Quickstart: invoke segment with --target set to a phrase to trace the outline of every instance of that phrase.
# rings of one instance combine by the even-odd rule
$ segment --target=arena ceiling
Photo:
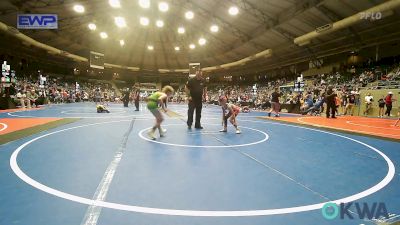
[[[381,0],[222,0],[162,0],[158,1],[150,0],[150,8],[142,8],[139,4],[139,0],[92,0],[88,1],[68,0],[1,0],[0,5],[0,21],[8,26],[16,27],[17,14],[26,13],[54,13],[58,15],[58,30],[19,30],[24,34],[44,44],[87,58],[91,50],[105,53],[105,59],[107,63],[136,67],[142,70],[158,71],[160,69],[188,69],[188,62],[200,62],[204,68],[235,62],[269,49],[271,50],[267,56],[255,57],[237,66],[225,67],[231,70],[242,71],[258,71],[285,66],[319,57],[358,49],[386,42],[400,40],[400,15],[399,6],[382,12],[381,20],[364,20],[325,35],[321,35],[304,44],[295,44],[294,39],[313,31],[319,27],[339,21],[373,7],[389,1]],[[125,26],[117,27],[115,16],[124,18]],[[164,12],[159,9],[159,2],[167,2],[168,10]],[[148,18],[149,25],[142,26],[140,20],[141,16]],[[229,10],[234,5],[238,10],[237,15],[230,15]],[[82,5],[85,11],[80,13],[73,8],[77,5]],[[190,10],[193,14],[193,19],[187,19],[186,14]],[[163,20],[163,28],[156,25],[156,20]],[[100,37],[100,32],[106,32],[108,37],[104,39]],[[87,26],[91,23],[96,24],[96,29],[92,30]],[[217,32],[210,31],[213,24],[219,28]],[[182,35],[178,31],[179,26],[186,30]],[[201,38],[205,39],[205,45],[199,44]],[[119,2],[121,7],[111,7]],[[194,49],[189,48],[191,44],[195,45]],[[400,0],[391,0],[392,3]],[[125,43],[122,47],[121,40]],[[179,47],[179,52],[174,48]]]

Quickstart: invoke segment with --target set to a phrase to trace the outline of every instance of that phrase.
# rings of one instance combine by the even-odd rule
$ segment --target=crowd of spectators
[[[281,104],[294,105],[304,112],[317,105],[320,111],[323,110],[323,102],[328,87],[332,87],[337,97],[338,114],[352,114],[353,110],[352,105],[359,105],[361,101],[359,93],[361,88],[368,88],[368,84],[378,81],[393,81],[400,80],[400,65],[395,65],[387,72],[378,67],[374,68],[361,68],[357,70],[353,67],[346,71],[315,75],[304,79],[304,86],[300,90],[293,90],[295,79],[283,78],[278,78],[249,85],[232,85],[210,84],[209,83],[206,98],[207,103],[214,104],[218,104],[219,97],[224,95],[229,102],[237,104],[241,106],[248,106],[255,109],[263,110],[268,109],[271,105],[271,95],[276,87],[280,87],[280,96],[279,100]],[[85,81],[65,80],[48,76],[43,79],[40,77],[35,78],[29,77],[22,77],[18,81],[7,88],[1,88],[1,96],[9,96],[17,106],[30,108],[49,103],[67,103],[87,101],[100,102],[121,102],[125,95],[117,93],[126,93],[126,98],[133,99],[135,95],[133,92],[127,93],[126,89],[115,90],[110,83],[98,81]],[[177,89],[171,100],[175,102],[184,102],[186,95],[182,87]],[[148,90],[149,93],[155,90],[155,85],[146,84],[137,87],[141,90]],[[142,101],[146,96],[146,91],[140,95]]]
[[[299,108],[299,112],[313,113],[320,114],[324,109],[324,104],[327,90],[330,86],[335,94],[336,107],[337,115],[353,115],[355,106],[358,106],[364,102],[360,98],[360,90],[364,88],[368,88],[368,84],[378,81],[386,80],[390,77],[390,81],[400,80],[400,66],[394,65],[387,74],[382,72],[380,68],[364,68],[360,69],[358,74],[354,67],[347,72],[334,72],[327,74],[319,74],[305,79],[305,85],[301,91],[295,91],[294,86],[295,80],[278,79],[262,83],[259,83],[249,86],[228,85],[224,86],[212,86],[208,91],[208,97],[207,101],[212,104],[218,104],[218,100],[219,96],[223,95],[227,96],[228,100],[233,103],[243,106],[249,106],[255,109],[264,110],[270,108],[271,96],[275,87],[280,87],[280,104],[293,105]],[[380,87],[385,89],[385,86]]]
[[[18,107],[26,108],[37,107],[40,105],[52,103],[56,104],[61,103],[68,103],[88,101],[92,101],[96,102],[103,101],[118,101],[120,97],[116,93],[111,84],[99,81],[94,82],[84,81],[79,82],[75,81],[69,81],[58,78],[46,77],[35,78],[29,77],[22,77],[15,82],[17,83],[7,84],[2,84],[0,97],[8,98]]]

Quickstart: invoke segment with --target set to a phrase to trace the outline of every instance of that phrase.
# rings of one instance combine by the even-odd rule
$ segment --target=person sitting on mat
[[[324,95],[320,96],[314,105],[308,109],[302,112],[301,114],[304,115],[308,114],[309,112],[313,112],[317,111],[316,114],[319,114],[321,112],[321,108],[323,105],[325,101],[324,97],[322,96]]]
[[[228,117],[231,124],[235,127],[236,131],[236,134],[240,134],[241,132],[237,125],[236,118],[240,111],[240,107],[230,103],[227,103],[227,99],[225,96],[221,96],[219,100],[219,102],[222,108],[222,115],[223,129],[219,131],[222,132],[227,132],[227,123]],[[225,112],[228,111],[227,113]]]
[[[156,92],[147,98],[147,107],[154,116],[156,120],[154,125],[151,130],[147,133],[149,137],[153,140],[155,140],[156,139],[155,134],[155,130],[158,129],[159,131],[160,137],[162,137],[165,135],[166,129],[162,129],[161,126],[162,121],[163,123],[163,117],[159,110],[158,105],[161,105],[162,110],[167,113],[167,109],[165,107],[164,101],[169,97],[173,95],[174,91],[174,89],[170,86],[164,86],[161,92]]]
[[[97,110],[97,113],[110,113],[110,111],[103,105],[100,104],[96,106]]]

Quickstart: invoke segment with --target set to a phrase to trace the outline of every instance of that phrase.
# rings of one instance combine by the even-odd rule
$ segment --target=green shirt
[[[156,92],[154,93],[150,96],[146,99],[148,99],[147,108],[151,110],[159,108],[158,107],[158,102],[159,98],[164,94],[160,92]]]
[[[159,92],[157,92],[153,93],[150,97],[149,95],[148,100],[154,101],[158,102],[159,98],[161,97],[163,93]]]

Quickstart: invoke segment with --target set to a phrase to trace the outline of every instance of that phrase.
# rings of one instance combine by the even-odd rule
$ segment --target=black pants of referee
[[[193,101],[189,101],[188,110],[188,117],[187,124],[190,128],[192,126],[193,120],[193,116],[195,110],[196,112],[196,117],[195,124],[195,128],[201,126],[200,120],[201,118],[202,105],[202,101],[195,101],[191,100]]]
[[[134,102],[136,110],[137,111],[139,111],[139,100],[135,100]]]
[[[334,101],[332,102],[327,102],[326,117],[329,118],[330,116],[331,114],[333,119],[334,118],[335,118],[336,105]]]

